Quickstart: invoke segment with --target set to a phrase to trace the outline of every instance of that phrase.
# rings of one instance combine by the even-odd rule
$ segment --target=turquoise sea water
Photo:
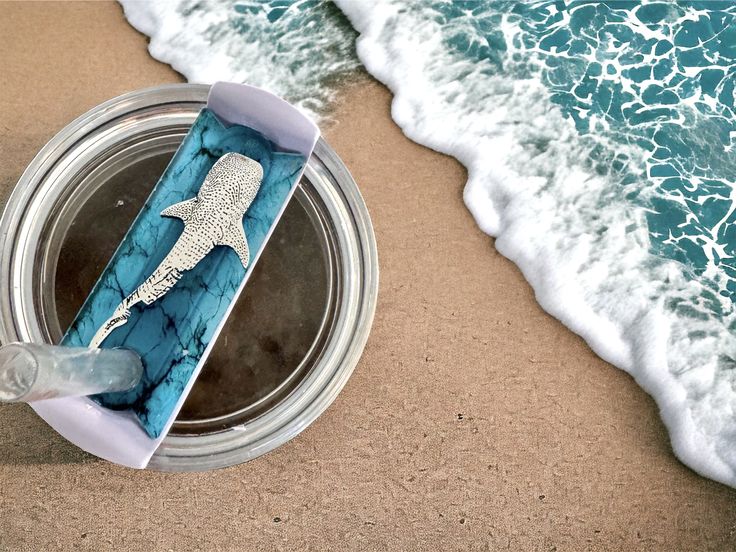
[[[590,151],[590,164],[596,172],[618,175],[623,189],[636,181],[646,180],[657,188],[643,199],[641,186],[626,192],[628,199],[646,206],[653,253],[684,263],[697,277],[711,277],[712,292],[731,298],[736,294],[736,231],[730,191],[736,181],[734,91],[736,80],[736,5],[722,1],[697,2],[573,1],[509,2],[509,1],[419,1],[402,6],[407,18],[430,19],[442,26],[442,39],[450,55],[466,57],[479,71],[519,80],[540,75],[552,100],[583,134],[599,139],[599,145]],[[293,102],[318,110],[330,99],[326,91],[359,66],[352,44],[357,35],[334,3],[318,0],[252,0],[224,2],[184,2],[159,10],[158,18],[180,18],[182,22],[200,21],[204,38],[215,46],[228,45],[226,77],[246,69],[241,50],[261,52],[261,66],[281,66],[287,75],[310,75],[302,83],[286,79],[270,83],[259,67],[241,75],[245,80],[273,88]],[[645,169],[630,166],[629,155],[617,151],[617,145],[641,147],[648,157]],[[196,62],[179,52],[181,68],[187,75]],[[717,311],[724,307],[709,296],[704,307]],[[134,21],[139,6],[124,3]],[[176,32],[168,39],[171,44],[184,37]],[[512,37],[508,32],[509,26],[517,27]]]
[[[553,101],[575,124],[578,133],[600,137],[599,146],[590,151],[590,162],[595,172],[617,176],[626,198],[645,207],[652,251],[661,256],[681,262],[695,276],[709,283],[699,308],[720,315],[723,308],[731,310],[731,304],[717,301],[714,292],[733,300],[736,293],[736,233],[733,194],[736,177],[736,157],[731,149],[736,138],[734,85],[736,81],[736,7],[725,2],[648,3],[614,1],[608,2],[549,2],[534,4],[511,3],[505,6],[493,3],[493,12],[478,21],[478,35],[460,35],[450,38],[452,47],[480,61],[485,58],[499,63],[500,69],[518,77],[526,71],[539,71]],[[510,60],[505,59],[506,43],[494,29],[502,17],[515,21],[522,31],[512,39],[516,50]],[[619,152],[617,146],[633,146],[645,151],[646,167],[629,167],[629,156]],[[454,17],[440,8],[437,18]]]
[[[266,87],[322,117],[338,85],[361,65],[395,93],[391,116],[410,139],[455,157],[469,169],[464,200],[480,227],[496,238],[496,248],[520,266],[543,307],[584,338],[599,355],[630,373],[658,402],[677,456],[700,473],[736,486],[736,322],[736,115],[736,4],[729,2],[532,1],[464,1],[336,0],[195,2],[186,0],[157,5],[121,0],[130,23],[151,37],[150,52],[196,82],[235,80]]]

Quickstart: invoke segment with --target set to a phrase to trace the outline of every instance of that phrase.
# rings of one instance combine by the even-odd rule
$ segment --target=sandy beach
[[[494,249],[493,240],[480,231],[462,202],[465,169],[454,160],[409,141],[390,118],[390,92],[365,74],[342,88],[331,121],[322,132],[352,172],[369,207],[378,242],[381,271],[379,302],[369,344],[349,383],[333,405],[300,436],[275,451],[246,464],[208,473],[170,474],[124,469],[89,456],[63,440],[25,405],[0,405],[0,550],[348,550],[733,550],[736,546],[736,491],[698,476],[675,459],[655,404],[628,375],[596,357],[582,340],[540,309],[519,270]],[[4,78],[0,109],[0,201],[4,201],[27,164],[48,139],[75,117],[107,99],[138,88],[183,81],[179,74],[149,56],[146,38],[128,25],[119,6],[111,3],[7,4],[0,19],[0,73]]]

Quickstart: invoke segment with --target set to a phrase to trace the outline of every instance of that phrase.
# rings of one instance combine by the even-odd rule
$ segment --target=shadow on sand
[[[34,412],[30,406],[18,403],[0,405],[0,464],[12,465],[75,464],[96,462],[100,460],[76,447],[59,435],[40,418]]]

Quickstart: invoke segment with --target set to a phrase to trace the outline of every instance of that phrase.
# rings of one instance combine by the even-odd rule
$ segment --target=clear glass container
[[[235,464],[263,454],[298,434],[334,400],[355,366],[365,344],[375,308],[378,283],[376,244],[367,210],[352,177],[329,145],[321,139],[308,163],[303,179],[252,275],[172,429],[148,466],[173,471],[210,469]],[[0,224],[0,342],[15,341],[58,342],[196,116],[206,102],[207,85],[173,85],[134,92],[109,101],[77,119],[55,136],[30,164],[8,202]]]

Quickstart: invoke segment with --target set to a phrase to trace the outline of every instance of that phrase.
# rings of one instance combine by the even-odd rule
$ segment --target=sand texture
[[[359,182],[375,225],[381,265],[381,288],[374,327],[364,355],[343,393],[319,420],[289,444],[248,464],[209,473],[169,474],[124,469],[89,456],[61,439],[25,405],[0,405],[0,550],[560,550],[733,550],[736,546],[736,492],[692,473],[675,459],[653,401],[625,374],[597,358],[580,339],[542,311],[518,270],[494,250],[493,242],[476,227],[461,198],[466,171],[455,161],[408,141],[390,118],[390,93],[378,83],[362,76],[343,90],[332,122],[323,132]],[[4,78],[0,103],[0,193],[3,201],[32,157],[66,123],[98,103],[129,90],[182,80],[174,71],[148,57],[145,38],[128,26],[116,4],[3,4],[0,22],[0,73]]]

